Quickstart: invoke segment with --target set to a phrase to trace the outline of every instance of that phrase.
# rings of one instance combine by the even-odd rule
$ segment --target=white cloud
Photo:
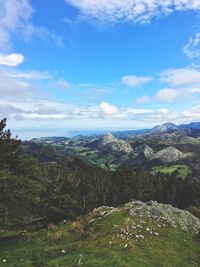
[[[162,89],[158,91],[156,95],[156,99],[160,101],[165,102],[171,103],[175,101],[179,98],[181,94],[179,90],[171,88],[164,88],[166,89]]]
[[[1,99],[9,98],[14,100],[21,97],[22,99],[24,96],[25,89],[29,86],[29,85],[23,81],[16,79],[12,79],[7,77],[3,74],[0,71],[0,91]]]
[[[41,39],[41,40],[48,41],[52,41],[57,47],[61,48],[64,46],[63,37],[64,36],[59,35],[53,31],[51,31],[45,27],[43,26],[37,26],[30,22],[29,22],[24,29],[23,34],[26,41],[28,41],[33,37],[37,37]]]
[[[110,103],[104,102],[103,101],[100,105],[100,109],[104,115],[107,115],[112,116],[118,114],[119,112],[118,108],[114,106],[109,104]]]
[[[93,18],[105,22],[117,22],[121,21],[124,22],[134,22],[145,23],[149,22],[152,18],[161,16],[162,15],[167,15],[175,11],[188,11],[186,10],[199,11],[200,9],[200,0],[164,0],[166,1],[158,0],[97,0],[65,0],[66,3],[71,5],[79,9],[84,17]]]
[[[189,121],[199,121],[200,119],[200,105],[198,105],[191,108],[192,109],[186,110],[184,111],[183,114]]]
[[[164,107],[148,109],[144,108],[124,107],[119,107],[104,101],[100,105],[96,104],[92,101],[93,105],[85,104],[69,104],[63,97],[63,101],[52,101],[51,98],[53,94],[46,88],[39,89],[37,86],[44,79],[49,79],[47,86],[52,86],[52,83],[57,83],[64,89],[68,89],[68,82],[63,79],[55,80],[51,73],[35,71],[22,71],[1,66],[0,71],[0,112],[1,116],[8,117],[9,124],[13,127],[23,128],[50,128],[54,127],[63,128],[84,128],[86,124],[88,128],[120,127],[143,128],[154,126],[154,125],[169,121],[181,123],[182,122],[188,122],[194,120],[198,120],[199,116],[199,110],[198,106],[189,109],[182,112],[175,112]],[[174,88],[167,88],[160,90],[157,94],[156,98],[163,102],[174,102],[178,97],[182,97],[182,87]],[[101,100],[95,101],[98,103],[104,99],[109,88],[95,88],[81,84],[76,86],[83,86],[87,90],[91,89],[90,96],[100,92]],[[199,92],[199,87],[194,86],[183,90],[191,90],[191,94]],[[149,101],[148,96],[142,96],[139,102],[142,103]],[[74,89],[76,85],[72,84]]]
[[[26,25],[29,21],[30,20],[33,13],[33,10],[28,0],[0,0],[0,13],[1,17],[0,22],[0,48],[4,50],[6,50],[10,47],[10,43],[11,35],[18,30],[21,29],[26,26]]]
[[[4,75],[7,77],[11,78],[15,78],[27,80],[37,80],[48,79],[52,78],[52,75],[48,72],[32,71],[10,71],[8,72],[4,72]]]
[[[20,54],[16,54],[15,53],[11,54],[0,54],[0,65],[12,66],[13,67],[20,65],[22,62],[23,64],[24,58],[24,56]]]
[[[47,72],[31,71],[22,71],[11,68],[6,66],[7,67],[3,66],[0,68],[0,90],[1,100],[13,100],[13,102],[20,101],[18,100],[25,101],[29,101],[30,98],[32,102],[33,101],[37,98],[43,98],[45,94],[45,92],[41,90],[37,87],[37,83],[40,83],[43,79],[47,79],[52,80],[53,78],[54,77]]]
[[[200,87],[196,87],[198,88],[190,88],[189,87],[188,92],[192,94],[200,93]]]
[[[160,72],[161,81],[162,81],[172,86],[178,86],[176,87],[183,86],[190,86],[196,84],[200,84],[200,71],[197,70],[192,68],[181,68],[179,69],[172,69],[166,70],[161,73]]]
[[[146,104],[150,102],[150,97],[148,96],[142,96],[138,98],[137,101],[138,104]]]
[[[172,112],[168,109],[166,108],[160,108],[159,110],[158,108],[158,113],[162,115],[168,115]]]
[[[9,51],[12,47],[12,35],[17,33],[18,34],[22,34],[26,40],[30,40],[29,39],[34,36],[38,37],[44,40],[49,40],[55,43],[59,47],[63,47],[63,37],[50,30],[43,26],[39,25],[33,25],[32,19],[34,12],[29,0],[0,0],[0,49],[4,51]]]
[[[15,97],[15,99],[5,100],[0,99],[0,114],[1,114],[9,119],[9,127],[22,127],[31,129],[36,128],[47,129],[53,126],[59,128],[85,128],[87,124],[87,128],[100,128],[109,127],[110,129],[114,127],[129,127],[130,129],[151,127],[164,122],[170,121],[176,123],[184,123],[196,120],[200,120],[200,106],[195,106],[183,112],[174,112],[164,107],[157,109],[137,109],[130,107],[126,107],[120,108],[104,102],[99,106],[84,106],[47,100],[35,97],[30,97],[25,100]]]
[[[191,58],[195,58],[200,56],[200,33],[197,33],[193,36],[195,37],[191,37],[188,42],[183,48],[183,51],[187,57]]]
[[[140,85],[145,84],[151,81],[152,79],[152,77],[147,76],[147,77],[132,75],[129,75],[122,77],[121,82],[125,85],[131,87],[135,87]]]

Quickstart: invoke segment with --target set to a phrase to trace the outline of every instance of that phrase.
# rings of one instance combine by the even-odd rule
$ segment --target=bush
[[[193,214],[195,216],[200,219],[200,208],[199,208],[195,206],[191,206],[186,209]]]
[[[79,221],[74,221],[72,224],[72,230],[78,238],[80,238],[86,234],[85,232],[84,225],[84,220],[82,219],[77,220]]]

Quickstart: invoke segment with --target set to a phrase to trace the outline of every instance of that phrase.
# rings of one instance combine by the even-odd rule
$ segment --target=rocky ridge
[[[152,159],[159,159],[164,162],[168,163],[177,161],[187,157],[187,154],[182,153],[181,151],[175,148],[170,146],[171,147],[168,147],[159,151],[153,155]]]
[[[138,146],[134,149],[133,153],[134,151],[134,155],[135,157],[142,156],[150,160],[150,158],[151,160],[154,154],[154,150],[152,148],[145,144],[142,144]]]
[[[115,137],[110,133],[108,133],[104,135],[98,140],[88,144],[89,148],[91,146],[97,147],[100,149],[113,152],[120,152],[129,153],[133,152],[133,150],[129,143],[124,140],[119,139]]]
[[[167,204],[162,204],[155,201],[144,202],[140,201],[133,201],[126,204],[121,208],[116,208],[104,206],[98,208],[94,210],[91,214],[93,218],[90,222],[91,223],[97,220],[102,219],[117,212],[120,212],[120,210],[128,210],[129,215],[135,218],[136,217],[140,218],[142,224],[145,224],[145,232],[149,232],[150,234],[157,233],[155,229],[150,229],[146,223],[150,220],[157,229],[164,227],[180,228],[182,230],[188,232],[188,231],[193,232],[197,234],[200,230],[200,220],[188,211],[179,209]],[[143,227],[139,225],[135,226],[128,225],[133,231],[138,229],[140,234],[141,234]],[[130,221],[130,219],[127,220]]]
[[[186,231],[191,231],[197,233],[200,231],[200,220],[189,212],[189,211],[176,208],[168,204],[163,204],[156,201],[150,201],[146,203],[139,201],[133,201],[129,203],[124,206],[129,209],[129,214],[132,216],[149,217],[156,219],[157,221],[161,220],[166,221],[167,224],[174,228],[179,227],[183,230]]]

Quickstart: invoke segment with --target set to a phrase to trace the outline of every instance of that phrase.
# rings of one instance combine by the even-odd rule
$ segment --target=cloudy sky
[[[58,0],[54,1],[46,0],[42,1],[30,0],[0,0],[0,116],[8,118],[9,127],[14,129],[60,129],[83,128],[127,128],[131,129],[146,128],[168,121],[178,123],[184,123],[194,121],[200,121],[200,0]]]

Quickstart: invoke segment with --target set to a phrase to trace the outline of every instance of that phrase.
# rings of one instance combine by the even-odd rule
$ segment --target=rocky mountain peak
[[[183,153],[179,150],[171,146],[166,148],[165,148],[156,153],[153,158],[155,159],[159,159],[164,162],[170,163],[171,162],[175,162],[186,157],[187,155]]]
[[[138,146],[134,149],[134,154],[137,156],[143,156],[148,159],[151,159],[153,157],[154,153],[153,149],[147,145],[146,144],[142,144]]]
[[[111,151],[120,152],[129,153],[133,151],[129,143],[124,140],[119,139],[115,137],[110,133],[106,133],[102,138],[101,140],[101,144],[100,145],[105,149]]]
[[[109,143],[118,141],[118,139],[114,137],[111,133],[105,133],[107,134],[103,135],[102,142],[103,145],[105,145]]]
[[[172,123],[168,122],[166,123],[165,123],[161,125],[159,125],[155,127],[151,130],[151,133],[161,133],[163,132],[168,133],[173,132],[178,130],[178,126]]]

